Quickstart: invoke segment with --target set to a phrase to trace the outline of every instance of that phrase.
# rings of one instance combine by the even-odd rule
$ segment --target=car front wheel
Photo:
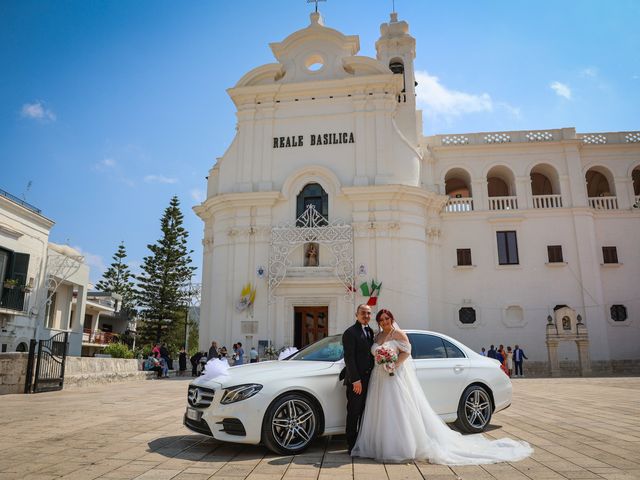
[[[484,387],[477,385],[471,385],[465,389],[460,400],[458,408],[456,425],[465,432],[470,433],[479,433],[483,431],[490,422],[492,414],[492,405],[489,393]]]
[[[291,455],[300,453],[307,448],[317,435],[319,426],[319,412],[315,404],[305,396],[295,393],[285,395],[275,400],[269,407],[264,418],[262,430],[264,444],[272,451],[280,454]]]

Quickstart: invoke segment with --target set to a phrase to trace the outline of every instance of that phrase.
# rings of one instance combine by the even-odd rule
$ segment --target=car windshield
[[[340,335],[335,335],[333,336],[327,337],[307,346],[298,352],[286,359],[287,361],[292,360],[321,361],[332,362],[340,361],[343,357],[343,348]]]

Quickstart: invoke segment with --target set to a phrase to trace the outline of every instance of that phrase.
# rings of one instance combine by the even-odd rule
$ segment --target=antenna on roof
[[[307,3],[315,3],[315,13],[318,13],[318,2],[323,1],[327,1],[325,0],[307,0]]]
[[[22,196],[23,197],[23,201],[26,201],[26,197],[30,190],[33,182],[31,181],[33,180],[29,180],[27,184],[26,188]]]

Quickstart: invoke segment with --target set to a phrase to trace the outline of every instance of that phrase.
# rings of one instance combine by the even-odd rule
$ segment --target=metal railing
[[[2,295],[0,298],[0,308],[3,308],[20,312],[24,311],[27,302],[25,302],[26,293],[22,286],[11,287],[4,287],[2,291]]]
[[[616,196],[603,196],[599,197],[588,197],[589,207],[596,209],[611,210],[618,209],[618,204]]]
[[[83,335],[82,342],[87,343],[105,345],[112,343],[117,341],[118,335],[110,332],[94,331],[85,328],[83,331]]]
[[[41,214],[41,210],[32,205],[5,191],[1,189],[0,190],[0,196],[2,196],[12,201],[13,202],[18,204],[34,212],[34,213]]]
[[[551,195],[533,195],[533,204],[534,208],[538,209],[555,208],[562,208],[562,198],[560,194],[553,194]]]

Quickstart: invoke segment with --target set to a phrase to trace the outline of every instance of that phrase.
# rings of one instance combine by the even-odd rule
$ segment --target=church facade
[[[391,310],[402,327],[435,330],[451,336],[474,348],[520,344],[530,359],[545,362],[579,359],[603,363],[640,360],[640,132],[578,133],[573,128],[450,135],[422,136],[422,113],[416,108],[414,64],[416,44],[407,24],[395,15],[381,26],[376,58],[358,56],[359,39],[324,26],[320,15],[312,13],[310,25],[271,45],[276,62],[250,70],[228,92],[237,109],[237,133],[227,150],[209,172],[207,199],[194,209],[204,222],[200,347],[242,342],[245,348],[294,345],[300,347],[328,335],[340,333],[353,322],[355,305],[365,303]]]

